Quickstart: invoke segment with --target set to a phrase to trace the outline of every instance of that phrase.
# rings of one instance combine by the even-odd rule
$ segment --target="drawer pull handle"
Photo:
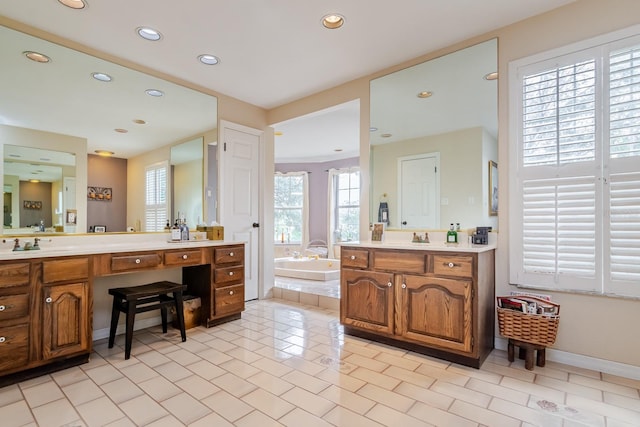
[[[135,262],[136,264],[140,264],[141,262],[141,260],[140,259],[136,259]]]
[[[355,260],[356,258],[355,254],[354,256],[353,254],[350,258],[351,260]]]
[[[229,295],[233,295],[234,293],[235,292],[231,290],[230,292],[229,290]]]
[[[229,255],[229,256],[233,257],[234,256],[234,252],[230,252]]]
[[[4,311],[6,309],[5,305],[0,305],[0,311]]]
[[[392,287],[392,283],[390,280],[387,285],[388,287]]]
[[[233,276],[234,274],[234,273],[232,270],[230,273],[229,271],[229,276]]]
[[[448,262],[450,263],[446,263],[444,264],[450,268],[453,268],[457,266],[457,265],[452,262]]]
[[[15,305],[11,304],[7,305],[0,305],[0,312],[10,309],[15,308]]]
[[[3,336],[1,337],[0,338],[0,343],[4,343],[6,340],[7,339]]]
[[[52,298],[51,297],[47,297],[45,300],[46,303],[50,303],[52,302]]]
[[[405,283],[402,284],[402,289],[406,289],[406,287],[407,287]]]
[[[186,254],[185,253],[182,257],[183,260],[187,260],[188,259],[188,255]]]

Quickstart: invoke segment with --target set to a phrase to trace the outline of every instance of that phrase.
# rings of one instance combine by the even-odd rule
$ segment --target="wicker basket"
[[[542,302],[555,306],[557,314],[531,314],[504,308],[497,307],[497,311],[500,334],[505,337],[521,341],[544,346],[550,346],[555,342],[560,318],[559,313],[560,305],[532,297],[522,297],[518,296],[517,298]]]

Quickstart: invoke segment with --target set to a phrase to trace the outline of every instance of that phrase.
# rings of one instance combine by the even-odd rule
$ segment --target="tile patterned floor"
[[[615,427],[640,425],[640,381],[618,377],[550,362],[545,367],[527,371],[520,360],[509,363],[504,352],[494,351],[479,370],[469,368],[342,334],[337,311],[274,299],[248,303],[242,319],[211,328],[198,327],[188,330],[188,340],[182,343],[175,329],[163,336],[159,327],[135,332],[132,359],[124,361],[123,336],[118,336],[115,349],[108,349],[105,341],[96,342],[90,363],[0,389],[0,425],[4,427],[25,426],[303,426],[519,426],[592,426]]]

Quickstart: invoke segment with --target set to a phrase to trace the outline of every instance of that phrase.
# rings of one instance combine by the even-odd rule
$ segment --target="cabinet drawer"
[[[178,266],[193,265],[197,265],[201,263],[202,253],[200,249],[188,249],[190,250],[170,251],[172,252],[167,251],[164,255],[164,261],[165,265],[170,266]]]
[[[229,247],[214,248],[214,264],[243,264],[244,260],[244,248],[241,246],[233,246]]]
[[[19,294],[15,295],[10,295],[0,296],[0,321],[17,318],[28,315],[29,311],[29,294]]]
[[[472,277],[473,273],[473,256],[434,255],[433,260],[433,273],[437,275],[464,277]]]
[[[73,258],[57,260],[43,261],[42,266],[42,280],[44,284],[62,281],[68,281],[87,280],[89,273],[89,261],[88,257],[82,257],[80,258]]]
[[[119,255],[111,257],[111,269],[113,272],[124,271],[128,271],[142,269],[153,268],[161,265],[162,261],[160,254],[153,252],[155,253],[144,253],[132,255]]]
[[[0,264],[0,288],[24,286],[29,285],[30,264],[26,262],[22,263]]]
[[[395,272],[406,273],[426,273],[426,256],[425,252],[411,251],[398,252],[394,251],[382,251],[378,250],[373,252],[373,268],[379,270],[391,270]]]
[[[19,367],[25,365],[28,361],[28,347],[29,325],[27,324],[13,326],[0,328],[0,372],[4,370]]]
[[[341,264],[343,267],[360,268],[368,268],[369,264],[369,251],[365,249],[341,248]]]
[[[244,310],[244,285],[240,284],[215,289],[215,315],[218,316],[230,314],[234,313],[238,313]]]
[[[214,281],[216,285],[228,283],[233,282],[242,282],[244,278],[244,266],[236,266],[238,267],[216,268],[214,271]]]

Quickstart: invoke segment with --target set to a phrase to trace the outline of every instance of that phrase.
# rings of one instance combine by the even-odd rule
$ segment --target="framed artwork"
[[[89,186],[87,189],[87,199],[90,201],[112,201],[112,188],[106,187],[102,187]]]
[[[498,216],[498,167],[497,163],[493,161],[489,161],[489,204],[489,216]]]
[[[66,212],[66,223],[69,224],[75,225],[77,222],[77,210],[73,209],[68,209]]]
[[[381,222],[377,223],[374,223],[373,225],[371,237],[371,241],[374,242],[382,242],[384,233],[385,226],[385,222]]]
[[[94,232],[97,233],[102,233],[106,232],[106,226],[102,225],[95,225],[94,228]]]
[[[42,201],[34,201],[24,200],[23,203],[23,208],[26,209],[35,209],[37,210],[42,209]]]

